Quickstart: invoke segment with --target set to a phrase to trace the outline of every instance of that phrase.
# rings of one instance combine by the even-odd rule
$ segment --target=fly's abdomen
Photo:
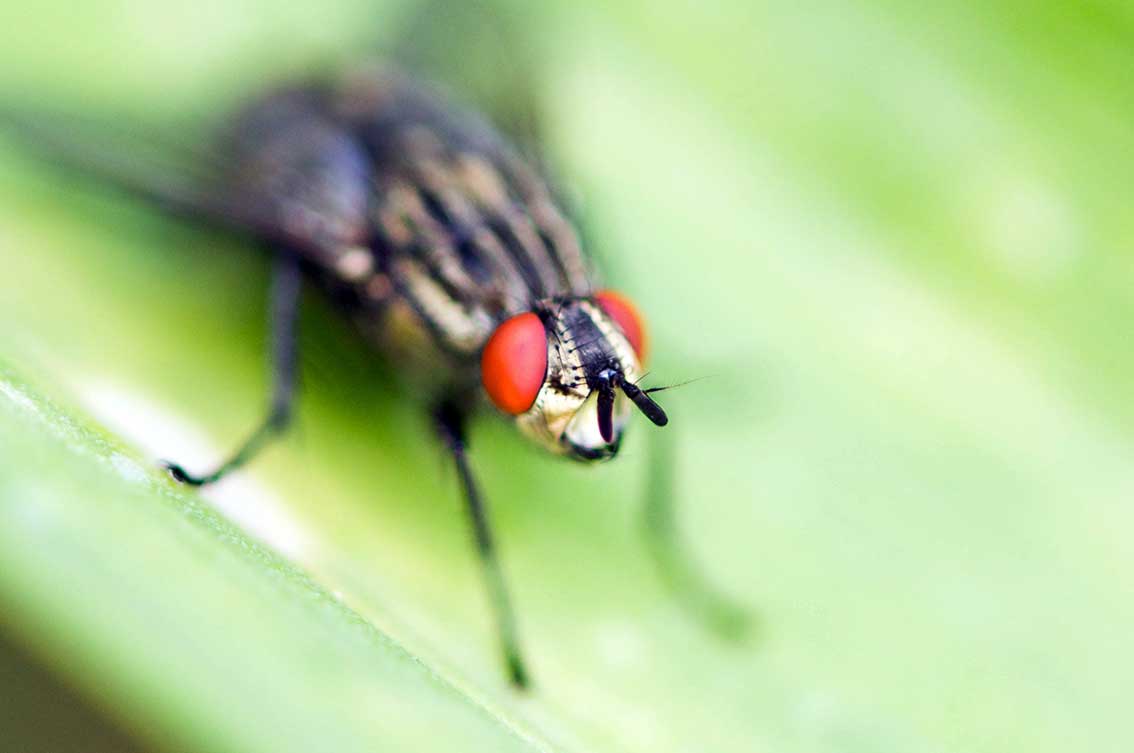
[[[345,250],[365,243],[368,236],[368,205],[373,166],[361,144],[331,115],[327,94],[316,87],[282,90],[248,109],[223,136],[221,151],[228,159],[223,188],[232,203],[245,205],[251,202],[258,213],[289,229],[291,234],[309,240],[302,250],[309,263],[330,267]]]

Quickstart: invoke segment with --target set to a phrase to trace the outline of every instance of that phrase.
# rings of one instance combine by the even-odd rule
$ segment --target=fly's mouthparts
[[[599,387],[597,410],[599,432],[604,442],[611,444],[614,438],[613,423],[613,413],[615,398],[614,388],[608,382]]]
[[[613,369],[605,369],[599,375],[599,381],[597,403],[597,411],[599,430],[602,440],[609,445],[614,441],[613,414],[615,399],[615,388],[623,379],[621,373]]]

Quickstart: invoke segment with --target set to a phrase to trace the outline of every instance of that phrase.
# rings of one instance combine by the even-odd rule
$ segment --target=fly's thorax
[[[606,311],[589,297],[541,301],[534,308],[547,333],[547,368],[543,383],[531,407],[516,417],[517,423],[523,433],[550,451],[582,460],[599,460],[611,457],[616,453],[629,417],[631,402],[619,391],[614,397],[612,420],[613,434],[609,441],[603,438],[599,419],[599,396],[604,382],[612,379],[635,383],[641,376],[641,365],[630,342]]]

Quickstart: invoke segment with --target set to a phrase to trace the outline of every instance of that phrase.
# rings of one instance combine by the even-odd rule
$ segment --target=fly
[[[571,220],[545,179],[481,117],[455,107],[421,83],[393,70],[367,67],[329,79],[278,90],[236,115],[217,146],[222,168],[205,181],[183,181],[133,169],[129,154],[56,137],[40,123],[7,118],[30,142],[48,146],[54,158],[121,187],[177,215],[221,226],[255,240],[271,254],[273,269],[270,297],[272,388],[267,415],[231,455],[211,469],[191,469],[174,462],[164,464],[175,480],[195,487],[213,484],[244,465],[290,424],[296,398],[298,309],[304,284],[320,287],[356,325],[366,340],[429,392],[436,435],[451,457],[459,477],[498,630],[501,651],[510,680],[519,688],[529,684],[505,579],[497,559],[488,512],[469,461],[466,425],[487,402],[511,418],[522,434],[552,453],[588,464],[616,456],[634,409],[658,427],[667,425],[666,413],[640,384],[649,345],[644,320],[626,296],[600,287]]]

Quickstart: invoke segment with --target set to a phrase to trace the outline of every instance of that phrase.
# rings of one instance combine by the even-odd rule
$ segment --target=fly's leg
[[[180,465],[169,462],[163,463],[175,480],[195,486],[212,484],[251,460],[267,442],[282,432],[290,422],[295,393],[298,349],[297,344],[297,317],[302,291],[302,282],[299,259],[292,254],[281,252],[274,262],[269,316],[270,320],[273,376],[274,385],[269,409],[265,418],[239,448],[213,471],[199,475],[190,474]]]
[[[679,603],[692,617],[718,635],[729,640],[739,640],[747,636],[752,627],[752,615],[719,593],[705,578],[689,557],[683,545],[675,516],[674,479],[675,462],[672,432],[651,432],[652,443],[644,511],[644,525],[647,544],[663,580]]]
[[[510,680],[517,688],[526,688],[529,683],[527,671],[523,662],[518,642],[514,614],[500,565],[497,558],[487,511],[468,463],[465,436],[465,415],[450,403],[445,403],[435,413],[437,431],[454,459],[463,490],[472,527],[478,556],[481,563],[491,604],[495,614],[502,653]]]

